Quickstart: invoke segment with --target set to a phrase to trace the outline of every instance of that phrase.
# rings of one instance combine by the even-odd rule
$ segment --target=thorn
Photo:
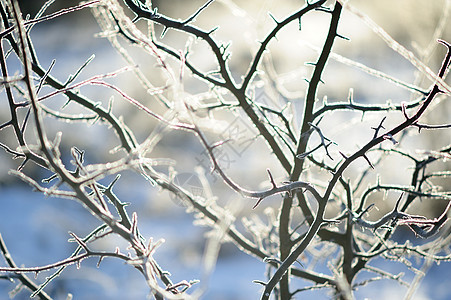
[[[160,36],[161,39],[164,38],[165,35],[169,28],[165,26]]]
[[[328,13],[332,13],[331,9],[323,6],[319,6],[321,7],[315,8],[316,11],[320,11]]]
[[[263,261],[263,262],[268,263],[275,263],[281,265],[283,262],[276,258],[270,257],[265,257]]]
[[[48,183],[52,181],[53,179],[57,178],[57,174],[56,173],[47,178],[42,179],[41,182],[44,183]]]
[[[276,189],[277,187],[272,175],[268,167],[267,171],[270,179],[270,181],[272,185],[273,189]]]
[[[220,54],[224,55],[226,50],[228,49],[231,44],[231,42],[228,42],[225,46],[223,43],[220,47],[220,48],[222,51],[222,53]]]
[[[307,157],[309,153],[307,152],[304,153],[296,155],[296,159],[297,158],[301,160],[305,159],[306,155]]]
[[[303,268],[305,268],[305,267],[297,258],[296,262]]]
[[[213,175],[216,170],[217,172],[218,167],[215,165],[213,165],[210,170],[210,174]]]
[[[338,151],[345,160],[348,159],[348,156],[347,156],[343,153],[340,151]]]
[[[324,145],[326,153],[327,156],[332,160],[334,160],[332,156],[330,154],[328,150],[328,147],[333,144],[337,144],[336,143],[331,141],[326,145]]]
[[[108,186],[105,190],[106,191],[112,191],[112,189],[113,187],[120,178],[121,176],[121,174],[117,174],[117,176],[115,178]]]
[[[215,27],[208,32],[208,35],[212,34],[214,32],[219,29],[219,26],[217,26]]]
[[[350,105],[353,105],[354,92],[353,88],[350,88],[348,94],[348,100]]]
[[[105,256],[100,256],[98,261],[97,264],[97,268],[101,267],[100,266],[100,262],[101,263],[104,257]]]
[[[72,100],[70,97],[61,108],[62,109],[64,109]]]
[[[371,204],[360,213],[357,218],[359,219],[363,217],[362,216],[366,213],[368,213],[374,206],[375,208],[375,204],[373,204],[375,203]]]
[[[269,15],[276,24],[279,25],[280,24],[272,14],[273,13],[268,12]]]
[[[363,156],[364,158],[368,163],[372,169],[376,169],[375,168],[365,153]]]
[[[445,90],[438,88],[438,92],[436,93],[441,94],[447,94],[447,92]]]
[[[255,205],[254,205],[252,209],[255,209],[261,202],[264,198],[259,198]]]
[[[401,104],[401,109],[403,114],[406,119],[406,120],[410,120],[410,118],[407,113],[407,103],[403,101]]]
[[[108,113],[111,113],[113,108],[114,96],[111,96],[108,102],[108,106],[107,109]]]
[[[348,41],[351,39],[349,38],[339,34],[335,34],[337,35],[335,36]]]
[[[371,129],[375,130],[375,132],[373,138],[374,139],[376,138],[380,129],[385,129],[384,125],[383,127],[383,122],[385,121],[386,117],[386,115],[381,121],[377,127],[371,127]]]
[[[264,282],[259,280],[254,280],[251,282],[265,286],[268,284]]]

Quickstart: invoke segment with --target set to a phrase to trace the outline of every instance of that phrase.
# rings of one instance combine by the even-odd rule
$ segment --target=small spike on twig
[[[375,169],[374,165],[373,165],[365,153],[363,156],[364,158],[368,163],[372,169]]]
[[[160,39],[163,39],[165,35],[169,28],[165,26],[163,29],[163,30],[160,36]]]
[[[339,34],[336,34],[336,36],[342,39],[349,41],[351,39],[349,38]]]
[[[385,121],[386,117],[385,115],[384,117],[381,121],[379,125],[376,127],[371,127],[371,129],[375,130],[375,132],[373,136],[373,140],[374,139],[376,138],[378,134],[381,129],[385,129],[384,125],[383,127],[383,122]]]
[[[271,14],[273,13],[268,12],[270,13],[268,13],[272,20],[278,25],[281,23],[279,22],[278,22],[276,18],[275,19],[274,15]]]
[[[274,190],[275,188],[276,190],[277,186],[271,173],[269,169],[267,169],[267,172],[270,179],[270,181]]]
[[[220,28],[218,27],[220,26],[217,26],[215,27],[208,32],[208,36],[209,35],[213,33]]]
[[[339,153],[345,160],[348,159],[348,155],[347,157],[343,152],[339,151],[338,150]]]
[[[264,198],[259,198],[255,205],[251,208],[254,209],[261,203],[261,202]]]

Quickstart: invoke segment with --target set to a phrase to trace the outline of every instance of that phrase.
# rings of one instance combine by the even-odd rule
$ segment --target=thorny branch
[[[34,18],[23,20],[17,1],[1,2],[0,12],[3,27],[0,33],[0,65],[3,77],[1,82],[11,118],[0,125],[0,131],[12,128],[16,141],[15,147],[8,140],[0,140],[0,146],[10,157],[23,159],[18,170],[10,172],[45,195],[74,200],[80,203],[103,224],[83,239],[71,233],[78,247],[69,258],[48,265],[35,267],[17,267],[0,236],[1,251],[9,266],[0,268],[7,278],[16,278],[42,299],[51,299],[43,290],[71,264],[79,265],[86,257],[99,257],[99,264],[104,257],[114,257],[125,261],[141,272],[155,298],[188,298],[194,281],[171,282],[170,275],[158,265],[153,255],[162,242],[145,241],[139,230],[137,213],[129,214],[125,203],[112,191],[122,171],[130,169],[139,173],[150,182],[180,198],[189,207],[200,214],[196,217],[216,230],[220,230],[244,252],[256,257],[268,266],[267,281],[255,280],[265,286],[261,298],[268,299],[273,294],[279,299],[289,299],[303,291],[325,288],[332,289],[337,297],[352,295],[352,290],[381,278],[388,278],[405,285],[400,275],[394,275],[369,265],[371,258],[397,259],[413,270],[404,254],[415,254],[418,258],[451,261],[449,254],[435,251],[446,249],[448,240],[426,242],[425,247],[398,244],[389,238],[399,225],[408,226],[417,237],[429,239],[444,229],[451,203],[449,190],[439,191],[435,182],[450,177],[449,170],[430,172],[428,167],[437,162],[444,163],[451,155],[451,146],[423,152],[421,158],[399,148],[403,141],[399,135],[411,128],[446,131],[451,128],[448,121],[432,125],[419,122],[439,95],[448,92],[445,80],[451,58],[451,45],[439,39],[448,50],[439,72],[431,75],[430,70],[364,15],[346,6],[378,32],[382,39],[436,82],[429,92],[333,53],[332,48],[337,37],[348,40],[338,32],[342,1],[335,2],[332,10],[322,5],[327,1],[308,2],[280,21],[270,13],[275,24],[252,54],[249,67],[237,84],[234,80],[229,46],[218,41],[215,34],[219,29],[204,30],[194,25],[200,14],[207,14],[218,3],[208,0],[185,20],[174,19],[158,12],[150,1],[124,0],[125,5],[137,16],[130,20],[116,1],[91,1],[44,16],[48,3]],[[269,45],[292,21],[298,21],[300,30],[305,15],[315,12],[331,15],[329,30],[312,73],[304,100],[302,118],[297,125],[286,108],[293,103],[287,102],[279,107],[260,103],[252,97],[261,62],[270,51]],[[52,75],[55,59],[47,69],[41,66],[30,35],[33,26],[91,6],[103,30],[100,36],[107,37],[129,65],[114,72],[107,72],[82,80],[77,79],[93,60],[93,55],[63,83]],[[217,174],[228,187],[240,196],[256,200],[253,213],[257,214],[268,196],[282,195],[281,207],[277,218],[274,209],[268,225],[247,218],[243,223],[247,233],[242,232],[231,212],[220,206],[215,197],[195,196],[160,169],[152,150],[165,134],[173,130],[194,135],[209,159],[212,173]],[[270,187],[259,191],[250,190],[231,178],[228,169],[222,166],[216,151],[225,148],[227,141],[212,134],[200,116],[203,108],[211,118],[218,111],[242,111],[247,117],[246,122],[258,129],[258,135],[252,138],[263,140],[289,180],[275,178],[266,163],[262,162],[255,173],[267,171]],[[362,104],[354,101],[352,88],[346,101],[318,104],[317,97],[329,57],[359,68],[370,74],[404,86],[422,97],[399,104]],[[58,133],[53,141],[49,139],[45,121],[49,115],[61,121],[105,123],[113,129],[125,154],[119,159],[101,164],[86,164],[85,152],[73,145],[69,147],[75,171],[69,171],[63,162],[62,134]],[[323,134],[329,114],[340,110],[362,113],[378,113],[381,117],[370,140],[351,154],[346,154],[341,145]],[[116,117],[111,100],[107,108],[83,95],[79,90],[87,86],[107,89],[145,113],[157,124],[149,139],[141,143],[123,119]],[[385,156],[399,155],[414,165],[410,185],[396,185],[378,182],[364,189],[363,184],[369,175],[383,165]],[[166,39],[169,29],[190,35],[206,43],[215,59],[216,70],[204,73],[192,60],[189,45],[183,50],[174,49]],[[119,36],[153,57],[168,80],[162,87],[154,88],[123,46],[118,41]],[[204,106],[192,105],[188,97],[183,97],[184,66],[198,79],[209,85],[209,95],[214,95],[218,102]],[[313,249],[324,242],[333,246],[331,253],[341,253],[330,275],[317,272],[312,268],[296,268],[294,262],[304,259],[313,266],[320,255]],[[367,205],[371,195],[377,192],[402,192],[407,196],[398,199],[392,209],[376,221],[369,221],[366,216],[372,207],[382,205],[382,201]],[[159,98],[161,107],[146,104],[145,99],[130,96],[120,83],[110,83],[113,79],[130,74],[132,70],[148,95]],[[438,218],[433,218],[407,211],[417,198],[422,199],[440,199],[448,202]],[[113,234],[118,235],[128,242],[133,255],[122,254],[118,248],[114,251],[93,251],[87,244]],[[24,174],[30,160],[55,174],[42,182],[54,185],[48,188],[32,176]],[[359,158],[366,160],[367,169],[355,183],[345,177]],[[38,287],[24,273],[38,273],[57,268],[56,272]],[[21,61],[23,70],[20,75],[10,76],[8,58],[14,55]],[[78,116],[61,112],[70,103],[74,103],[88,111]],[[355,278],[360,270],[370,270],[380,276],[358,282]],[[60,110],[51,109],[46,103],[63,95],[67,100]],[[293,276],[313,282],[314,286],[299,288],[290,280]],[[400,111],[405,120],[393,126],[387,116]],[[335,165],[318,160],[321,147],[330,160],[341,158]],[[144,34],[135,23],[142,19],[149,24],[149,35]],[[30,127],[36,132],[37,146],[33,146],[26,134]],[[180,73],[177,77],[165,55],[175,58]],[[329,180],[316,179],[314,167],[328,176]],[[326,219],[325,214],[336,204],[335,218]],[[320,145],[311,145],[311,137],[315,132],[320,138]],[[155,35],[153,23],[163,26],[160,38]],[[110,175],[117,175],[108,185],[99,183]],[[233,102],[223,102],[222,95],[232,96]],[[391,148],[381,148],[385,141],[390,141]],[[39,96],[44,87],[52,90]],[[27,110],[24,118],[20,110]]]

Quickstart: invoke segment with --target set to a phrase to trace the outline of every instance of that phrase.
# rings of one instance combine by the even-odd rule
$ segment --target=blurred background
[[[141,175],[126,170],[114,189],[122,201],[131,203],[127,211],[138,213],[140,229],[144,237],[165,240],[154,256],[164,269],[172,273],[172,281],[202,279],[199,287],[208,290],[203,299],[257,299],[262,288],[251,280],[265,280],[265,265],[238,250],[231,242],[222,244],[215,270],[208,277],[202,265],[208,227],[194,225],[195,218],[178,199],[151,185]],[[82,237],[101,224],[78,203],[44,196],[7,172],[20,166],[20,160],[12,160],[9,154],[0,148],[0,232],[18,265],[31,266],[49,264],[68,257],[77,246],[68,242],[70,230]],[[270,44],[261,75],[256,78],[254,97],[260,103],[277,106],[288,101],[292,103],[293,123],[300,122],[307,82],[313,69],[304,63],[316,61],[328,29],[330,15],[316,11],[302,18],[300,31],[298,21],[288,25]],[[101,35],[99,26],[89,9],[84,9],[35,25],[30,34],[41,64],[45,69],[55,60],[51,74],[63,82],[94,54],[95,58],[82,72],[77,81],[117,70],[127,64],[106,38]],[[436,72],[446,50],[435,42],[438,37],[451,42],[450,1],[388,0],[372,1],[354,0],[349,3],[368,16],[398,42]],[[304,5],[304,1],[242,1],[220,0],[214,2],[196,18],[194,25],[208,31],[220,25],[213,38],[225,44],[231,41],[229,67],[236,82],[240,82],[262,40],[274,26],[268,11],[279,21]],[[242,198],[228,189],[219,178],[209,172],[208,158],[197,140],[189,132],[169,131],[155,147],[151,157],[166,159],[175,172],[177,182],[194,193],[207,194],[200,180],[207,179],[220,205],[230,208],[236,218],[276,214],[281,197],[271,197],[253,212],[253,200]],[[266,169],[270,168],[278,183],[287,178],[262,141],[253,139],[256,131],[239,113],[217,112],[214,124],[206,124],[207,135],[225,139],[238,132],[244,139],[224,146],[219,156],[222,166],[235,181],[250,189],[261,189],[268,186]],[[80,270],[72,265],[45,290],[58,300],[73,292],[76,299],[95,299],[100,295],[106,299],[144,299],[149,291],[140,273],[120,261],[106,258],[98,269],[94,258],[82,262]],[[351,40],[337,40],[333,49],[335,54],[427,90],[431,83],[409,62],[393,50],[360,18],[345,9],[338,32]],[[328,102],[346,101],[352,87],[355,102],[366,104],[389,103],[397,104],[414,99],[417,95],[392,83],[370,75],[342,60],[330,59],[318,95],[318,106],[326,95]],[[69,153],[72,146],[85,150],[87,163],[107,162],[119,158],[123,153],[110,153],[119,143],[114,133],[102,124],[78,123],[63,123],[51,118],[46,120],[46,128],[50,138],[58,131],[63,131],[62,153]],[[333,152],[352,153],[371,133],[370,126],[377,124],[384,115],[337,112],[322,122],[324,134],[340,145]],[[95,85],[80,88],[82,94],[106,107],[110,98],[114,97],[113,112],[122,118],[141,144],[153,131],[156,123],[109,89]],[[217,67],[207,44],[170,29],[161,41],[180,51],[190,44],[190,61],[205,73]],[[451,268],[445,263],[432,267],[413,299],[448,299],[450,294],[444,278],[451,276]],[[413,150],[439,149],[451,143],[449,131],[437,131],[420,134],[413,130],[403,139],[403,145]],[[145,90],[131,74],[123,73],[108,81],[156,111],[163,111],[161,102]],[[355,293],[357,298],[392,299],[403,297],[408,289],[388,280],[382,280],[363,287]],[[156,87],[162,87],[170,81],[156,66],[156,58],[141,52],[125,41],[120,43],[134,55],[135,62]],[[168,0],[152,2],[159,12],[175,19],[185,19],[203,5],[205,1]],[[212,101],[209,86],[185,71],[182,86],[184,96],[200,107]],[[374,184],[378,173],[386,183],[409,184],[405,162],[397,160],[377,167],[376,172],[367,179]],[[424,123],[450,123],[451,103],[441,97],[424,118]],[[438,217],[444,204],[420,203],[417,209],[429,217]],[[33,17],[46,1],[39,0],[20,2],[23,13]],[[125,251],[127,246],[120,238],[108,238],[95,244],[98,249],[113,249],[117,244]],[[52,175],[29,163],[24,171],[33,178],[44,179]],[[390,194],[385,204],[379,204],[371,218],[390,210],[398,195]],[[406,272],[406,282],[415,276],[404,265],[395,263],[385,266],[390,273]],[[0,94],[0,125],[9,120],[4,90]],[[328,291],[310,291],[299,295],[305,299],[329,299]],[[46,13],[76,5],[80,2],[55,0]],[[14,136],[11,128],[0,131],[0,140],[14,148]],[[51,109],[60,110],[67,101],[63,96],[56,96],[46,103]],[[0,284],[0,298],[5,298],[15,285],[3,280]],[[71,102],[63,111],[72,114],[87,112]],[[356,162],[348,172],[360,173],[367,167],[366,162]],[[10,73],[21,72],[21,65],[12,58],[9,62]],[[397,114],[387,119],[386,129],[400,121],[403,115]],[[282,94],[274,95],[274,89],[267,89],[269,81],[277,84]],[[180,68],[178,62],[165,58],[176,73]],[[15,299],[28,299],[28,292],[21,291]],[[41,282],[52,273],[38,275],[37,281]],[[145,32],[147,25],[139,20],[138,25]],[[414,238],[407,230],[403,239]],[[374,194],[373,202],[379,200],[382,194]],[[106,177],[103,181],[107,185],[114,177]],[[156,25],[157,37],[164,30]],[[450,169],[449,163],[436,169]],[[51,89],[43,89],[40,95],[45,95]],[[69,167],[71,158],[67,156],[65,160]],[[170,99],[173,93],[162,93]],[[325,267],[318,271],[331,272]],[[226,102],[230,95],[223,95]],[[317,180],[327,179],[318,175]]]

